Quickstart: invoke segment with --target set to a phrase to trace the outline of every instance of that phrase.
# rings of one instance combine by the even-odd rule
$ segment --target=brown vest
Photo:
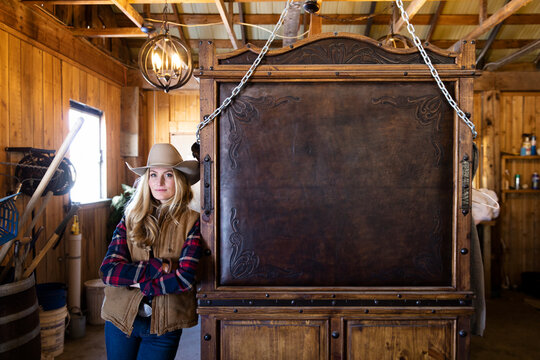
[[[179,294],[168,294],[154,297],[152,303],[152,311],[150,333],[160,335],[181,328],[193,327],[197,324],[195,289]],[[112,322],[115,326],[128,335],[133,331],[133,324],[138,311],[139,304],[144,295],[138,288],[128,287],[120,287],[106,286],[105,291],[105,298],[100,316],[105,320]],[[159,238],[152,247],[155,256],[160,258],[175,259],[180,257],[182,246],[189,232],[199,217],[199,213],[189,209],[182,216],[175,230],[159,234]],[[134,245],[128,241],[129,250],[133,261],[149,260],[149,252]]]

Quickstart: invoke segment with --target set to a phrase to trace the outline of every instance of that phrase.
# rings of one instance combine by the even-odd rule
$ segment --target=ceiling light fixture
[[[153,86],[167,93],[171,90],[179,88],[188,82],[192,73],[192,60],[191,53],[185,44],[176,36],[170,34],[165,14],[167,7],[166,3],[163,12],[163,23],[160,31],[157,35],[149,37],[140,49],[138,61],[141,73],[145,80]]]

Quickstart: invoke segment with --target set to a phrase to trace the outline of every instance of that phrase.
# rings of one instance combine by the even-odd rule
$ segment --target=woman
[[[199,180],[199,166],[197,161],[184,161],[176,149],[170,144],[155,144],[150,150],[146,166],[137,168],[127,167],[140,176],[136,191],[127,207],[123,218],[118,225],[100,269],[103,281],[107,285],[101,315],[105,321],[105,334],[108,359],[174,359],[183,328],[191,327],[197,324],[196,304],[194,287],[196,268],[202,253],[199,224],[199,214],[187,207],[193,196],[190,187]]]

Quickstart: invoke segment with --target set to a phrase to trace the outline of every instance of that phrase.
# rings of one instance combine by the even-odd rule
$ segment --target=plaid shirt
[[[194,286],[195,280],[196,268],[202,253],[202,247],[200,237],[200,224],[199,220],[193,225],[183,246],[176,271],[168,274],[163,273],[163,258],[152,258],[147,261],[132,262],[127,242],[125,222],[124,217],[117,226],[105,257],[100,268],[103,282],[108,285],[115,286],[129,286],[135,284],[139,284],[141,291],[147,296],[152,296],[179,293],[189,290]]]

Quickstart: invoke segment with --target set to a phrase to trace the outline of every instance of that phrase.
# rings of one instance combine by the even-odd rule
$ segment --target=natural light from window
[[[84,203],[96,202],[105,198],[105,172],[104,161],[105,157],[103,141],[102,140],[104,132],[101,122],[101,114],[98,110],[92,109],[85,111],[84,105],[72,102],[69,114],[69,121],[70,129],[72,129],[77,120],[82,117],[84,122],[81,128],[75,137],[69,149],[69,158],[73,164],[76,170],[76,181],[70,192],[71,201],[75,202]]]

